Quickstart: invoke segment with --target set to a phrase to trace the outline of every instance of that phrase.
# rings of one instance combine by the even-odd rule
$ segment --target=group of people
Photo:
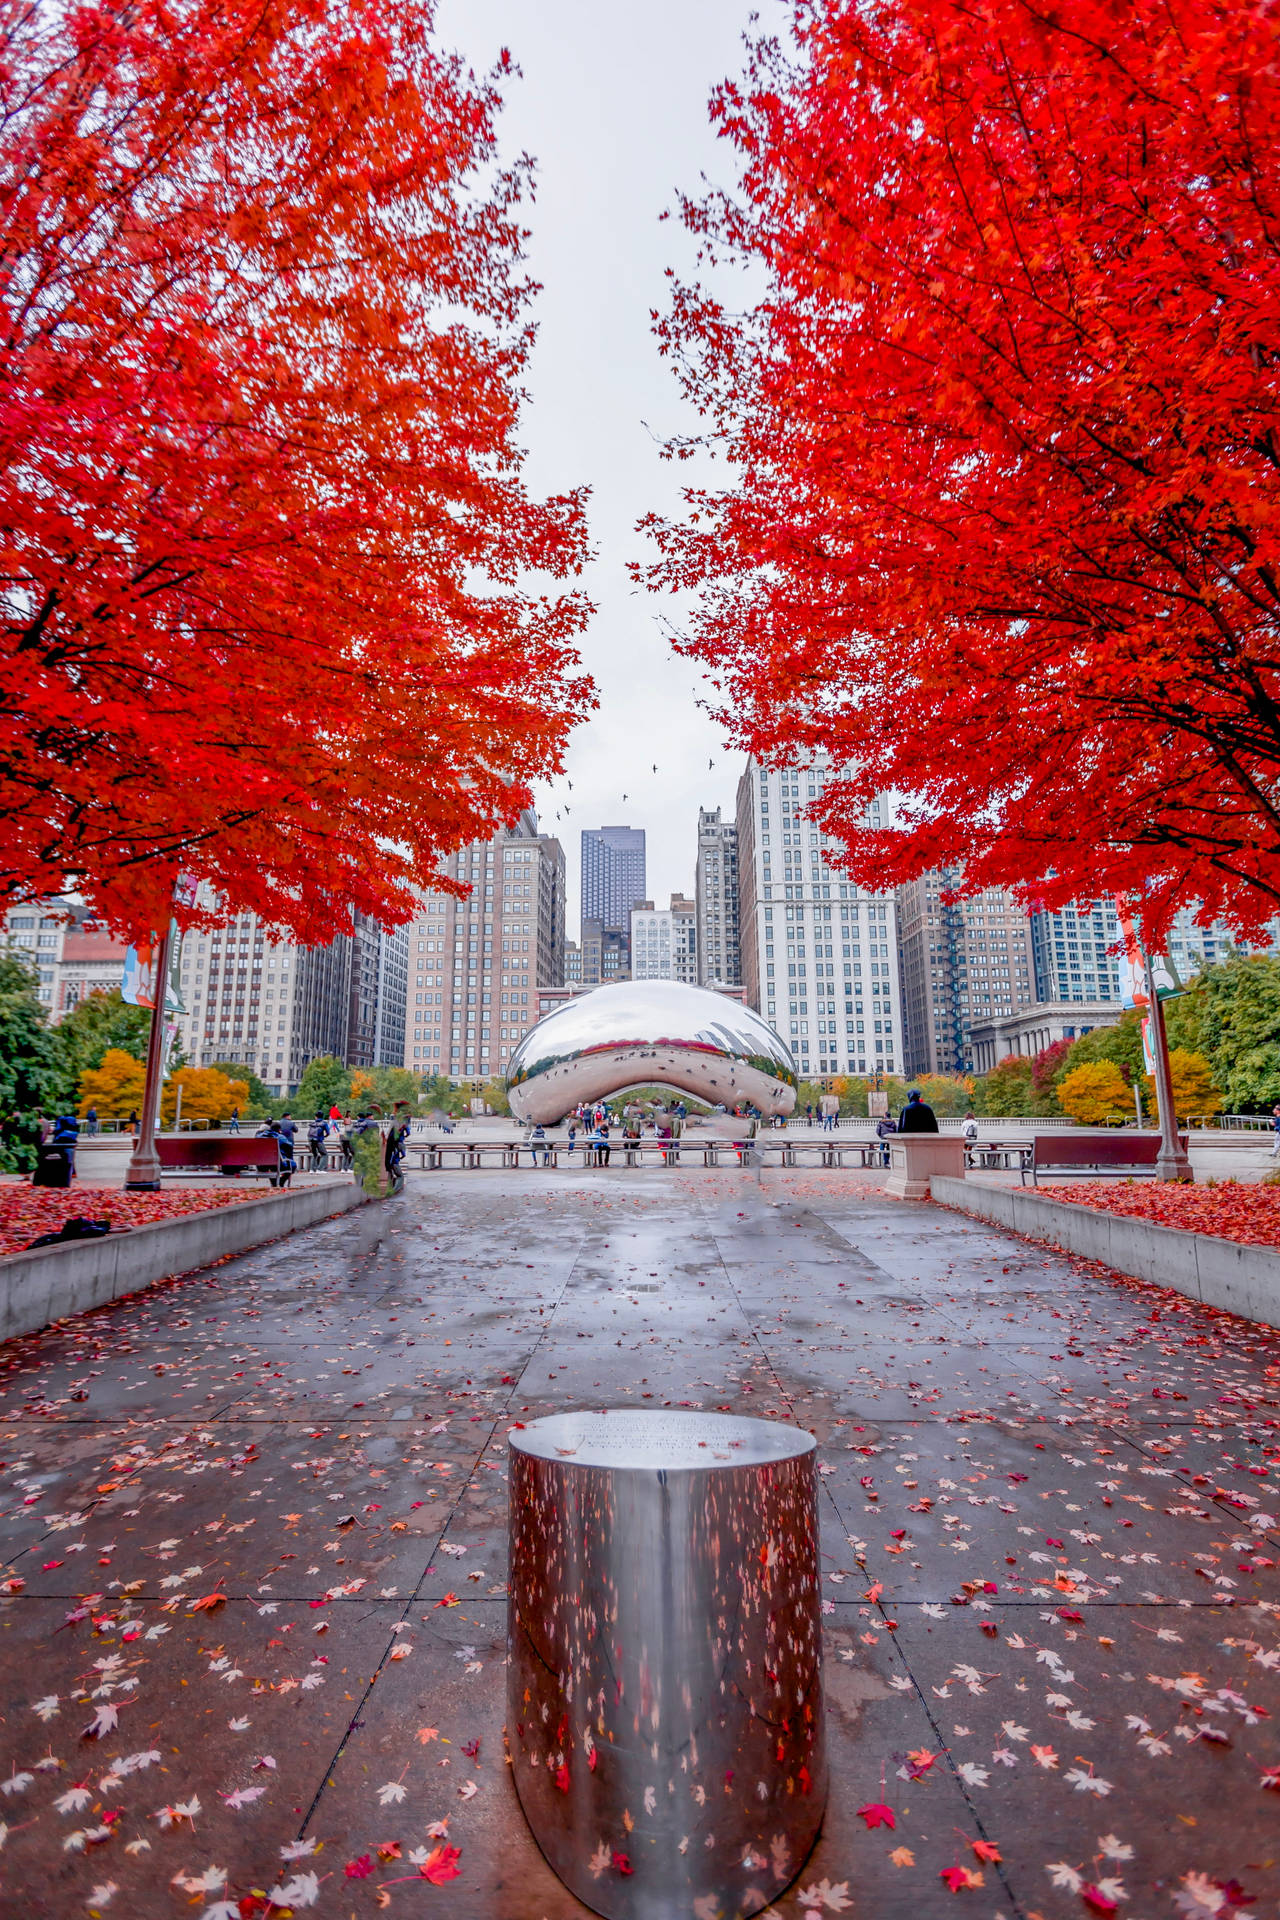
[[[661,1142],[669,1142],[673,1152],[687,1117],[687,1106],[682,1102],[650,1112],[633,1102],[620,1109],[598,1102],[593,1105],[582,1103],[566,1116],[567,1141],[564,1149],[570,1153],[578,1150],[580,1134],[585,1165],[609,1166],[615,1131],[620,1132],[623,1145],[634,1144],[648,1132]],[[549,1165],[551,1161],[551,1147],[545,1126],[539,1123],[530,1128],[528,1138],[533,1164]]]

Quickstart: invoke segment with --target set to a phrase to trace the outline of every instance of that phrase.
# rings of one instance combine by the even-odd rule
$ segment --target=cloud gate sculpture
[[[631,1087],[660,1083],[711,1105],[753,1106],[766,1116],[790,1113],[796,1100],[797,1070],[789,1048],[754,1011],[714,991],[656,979],[609,984],[575,998],[543,1018],[522,1040],[508,1065],[507,1086],[512,1111],[520,1120],[554,1123],[579,1104],[615,1095]]]

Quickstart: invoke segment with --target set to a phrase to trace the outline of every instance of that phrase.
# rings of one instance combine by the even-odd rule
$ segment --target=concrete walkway
[[[502,1757],[507,1427],[574,1406],[702,1406],[800,1422],[820,1439],[832,1797],[818,1850],[770,1911],[899,1920],[951,1912],[1045,1920],[1116,1911],[1132,1919],[1275,1914],[1280,1887],[1280,1596],[1275,1567],[1280,1487],[1264,1468],[1280,1451],[1280,1337],[930,1207],[897,1205],[851,1174],[696,1172],[411,1175],[405,1195],[6,1349],[0,1374],[3,1575],[19,1585],[0,1613],[0,1909],[25,1916],[249,1916],[284,1906],[330,1916],[447,1913],[461,1920],[557,1920],[583,1912],[550,1874],[524,1828]]]

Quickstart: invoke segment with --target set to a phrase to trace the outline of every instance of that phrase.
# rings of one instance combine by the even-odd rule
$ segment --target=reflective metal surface
[[[512,1110],[518,1118],[543,1123],[557,1121],[576,1106],[644,1084],[665,1084],[712,1104],[755,1106],[764,1116],[789,1113],[795,1104],[798,1075],[790,1050],[754,1011],[716,992],[669,981],[640,981],[604,985],[554,1010],[526,1035],[509,1062],[507,1085]]]
[[[800,1430],[770,1422],[665,1410],[561,1415],[511,1431],[508,1729],[516,1790],[534,1836],[559,1878],[589,1907],[613,1920],[741,1920],[770,1904],[801,1869],[821,1824],[827,1787],[821,1684],[820,1602],[813,1438]]]

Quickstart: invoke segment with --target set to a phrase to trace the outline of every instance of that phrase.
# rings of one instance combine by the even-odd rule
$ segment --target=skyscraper
[[[470,884],[469,898],[460,901],[442,892],[426,895],[409,930],[409,1016],[404,1046],[405,1066],[458,1079],[485,1078],[500,1073],[519,1039],[537,1017],[537,988],[560,985],[564,969],[565,861],[559,840],[539,834],[535,814],[526,810],[516,828],[460,850],[445,863],[447,874]]]
[[[739,847],[738,830],[734,824],[722,821],[720,809],[699,809],[695,883],[698,983],[708,986],[741,984]]]
[[[934,870],[897,889],[904,1027],[904,1065],[909,1074],[970,1072],[974,1070],[973,1024],[1019,1013],[1035,999],[1029,918],[1007,891],[994,889],[950,904],[942,897],[954,875]]]
[[[627,826],[606,826],[596,829],[584,829],[581,836],[581,920],[584,931],[588,922],[598,922],[603,934],[621,933],[629,945],[631,908],[647,896],[645,831]]]
[[[689,984],[697,984],[696,904],[683,895],[672,894],[669,909],[657,909],[647,900],[633,908],[631,919],[631,970],[633,979],[667,979]]]
[[[896,903],[892,893],[869,893],[843,878],[828,862],[836,844],[804,816],[806,803],[819,797],[831,771],[823,754],[811,764],[769,772],[750,759],[738,786],[737,823],[742,972],[747,1001],[788,1041],[805,1074],[819,1076],[898,1071],[902,1063]],[[879,824],[880,801],[868,811],[868,824]]]

